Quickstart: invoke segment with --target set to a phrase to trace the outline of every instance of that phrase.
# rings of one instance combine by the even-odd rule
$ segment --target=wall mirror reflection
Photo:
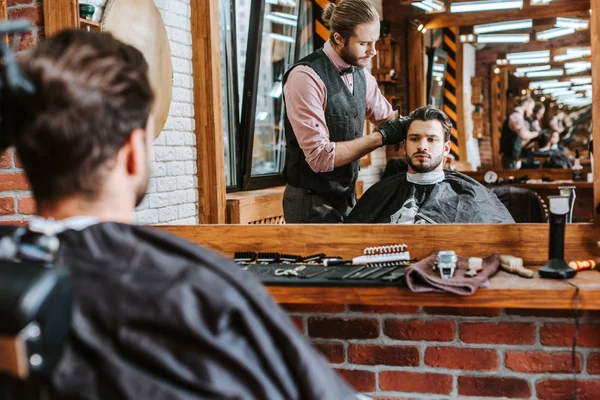
[[[592,136],[592,73],[589,0],[567,0],[510,2],[511,7],[477,9],[477,2],[460,1],[426,2],[383,0],[373,2],[385,24],[376,45],[377,53],[367,68],[376,80],[380,91],[390,104],[404,115],[421,106],[433,105],[448,115],[451,125],[448,156],[443,159],[444,170],[454,170],[471,178],[493,191],[518,223],[548,223],[546,196],[559,194],[562,186],[575,186],[568,194],[575,198],[572,222],[593,222],[593,188],[590,148]],[[274,96],[281,74],[297,59],[323,46],[330,36],[320,17],[322,5],[309,1],[303,2],[275,1],[253,2],[250,15],[237,18],[260,21],[261,27],[251,25],[246,36],[254,37],[260,29],[260,46],[245,41],[247,52],[261,55],[252,61],[256,67],[248,66],[251,58],[238,57],[238,71],[245,70],[245,86],[250,76],[255,89],[241,90],[241,132],[251,128],[251,135],[242,134],[242,184],[228,194],[228,206],[242,208],[244,202],[266,201],[269,206],[247,215],[229,219],[229,223],[284,223],[280,204],[284,186],[281,180],[257,185],[257,178],[276,177],[284,164],[281,104]],[[391,147],[377,149],[362,160],[356,192],[358,198],[384,178],[407,168],[405,148],[401,145],[398,150]],[[283,12],[295,16],[282,25]],[[295,40],[281,41],[279,34]]]

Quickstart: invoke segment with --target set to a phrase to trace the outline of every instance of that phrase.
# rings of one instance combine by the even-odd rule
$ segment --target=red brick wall
[[[301,332],[307,335],[345,379],[357,390],[379,400],[406,399],[467,399],[471,397],[555,400],[572,399],[573,381],[571,371],[571,346],[575,329],[573,311],[489,309],[466,309],[423,307],[375,307],[332,305],[326,306],[284,305]],[[579,400],[600,398],[600,313],[580,313],[581,325],[576,352],[577,387]]]
[[[0,224],[24,223],[29,216],[35,213],[35,206],[24,171],[11,149],[0,156]],[[23,35],[18,50],[24,50],[33,46],[44,35],[42,1],[30,0],[7,0],[8,18],[13,19],[27,18],[32,21],[33,27],[31,31]]]
[[[476,51],[476,76],[484,78],[487,83],[484,87],[483,102],[483,109],[486,120],[484,127],[483,137],[479,142],[480,154],[482,167],[493,165],[492,155],[491,138],[489,114],[491,116],[490,101],[490,77],[491,65],[495,64],[496,60],[502,57],[505,53],[557,48],[568,46],[589,46],[591,42],[589,30],[584,30],[574,34],[550,40],[546,47],[540,47],[540,42],[532,42],[525,44],[495,45],[487,45],[484,49]]]

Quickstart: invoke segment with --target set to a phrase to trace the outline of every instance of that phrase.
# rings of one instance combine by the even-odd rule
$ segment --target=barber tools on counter
[[[345,258],[329,256],[323,253],[315,254],[305,257],[274,252],[235,252],[234,261],[259,278],[264,284],[281,285],[365,286],[378,286],[397,285],[404,282],[404,268],[417,260],[412,260],[405,244],[381,246],[365,248],[361,256],[350,258]]]
[[[510,255],[500,255],[500,268],[505,271],[514,274],[518,275],[525,278],[533,278],[535,273],[531,270],[524,267],[522,258],[515,257]]]
[[[570,201],[569,196],[548,196],[550,219],[549,252],[549,261],[539,271],[540,276],[544,278],[557,279],[568,279],[574,277],[577,272],[568,265],[564,258],[564,242],[565,226],[570,209]]]
[[[465,296],[472,295],[479,287],[487,285],[488,279],[497,272],[499,265],[499,254],[495,253],[483,258],[473,257],[463,257],[456,255],[454,251],[446,250],[441,250],[406,268],[406,283],[409,289],[414,292],[447,292]]]

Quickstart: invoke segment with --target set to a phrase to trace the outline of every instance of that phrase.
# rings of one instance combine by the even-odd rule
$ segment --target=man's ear
[[[341,46],[342,46],[346,43],[345,42],[343,38],[339,33],[335,32],[333,36],[335,44]]]
[[[444,143],[444,150],[443,154],[444,156],[448,156],[450,154],[451,146],[451,141],[448,141]]]
[[[145,159],[146,155],[146,138],[147,132],[143,129],[135,129],[131,134],[121,150],[125,152],[126,166],[127,172],[131,175],[137,174],[141,169],[146,161]]]

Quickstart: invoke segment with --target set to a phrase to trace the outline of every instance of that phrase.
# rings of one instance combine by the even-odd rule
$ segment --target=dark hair
[[[536,102],[534,107],[533,110],[533,115],[535,116],[541,109],[545,109],[545,107],[543,103],[541,102]]]
[[[448,116],[442,111],[434,107],[430,106],[424,106],[416,109],[411,112],[408,116],[408,120],[406,123],[406,131],[407,133],[413,121],[425,121],[436,120],[440,122],[444,130],[444,138],[445,142],[449,141],[452,127],[452,124]]]
[[[538,137],[538,144],[539,148],[543,148],[547,146],[551,139],[551,134],[550,134],[546,132],[542,132]]]
[[[344,0],[337,5],[333,3],[328,3],[325,7],[322,14],[322,19],[325,25],[330,31],[330,40],[334,43],[334,33],[338,32],[344,40],[348,40],[354,33],[356,26],[365,23],[379,22],[380,16],[369,0]]]
[[[148,78],[148,65],[142,54],[133,47],[117,40],[107,33],[88,32],[81,30],[66,30],[49,39],[42,42],[19,60],[20,67],[35,87],[35,93],[29,96],[20,106],[20,113],[14,117],[14,134],[5,138],[3,147],[14,145],[31,184],[38,207],[56,202],[63,198],[76,195],[94,199],[99,191],[106,173],[113,167],[116,154],[135,129],[146,128],[154,97]]]

